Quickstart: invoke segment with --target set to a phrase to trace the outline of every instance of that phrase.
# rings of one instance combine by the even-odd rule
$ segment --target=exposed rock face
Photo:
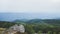
[[[23,25],[19,25],[21,26],[18,26],[18,31],[20,31],[22,33],[26,32],[25,31],[25,29]]]
[[[25,29],[23,25],[17,25],[17,24],[13,26],[8,29],[7,32],[9,34],[15,34],[17,32],[24,33],[25,31]]]

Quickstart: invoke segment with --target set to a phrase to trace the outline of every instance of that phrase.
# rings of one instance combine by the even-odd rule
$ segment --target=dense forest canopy
[[[11,22],[5,21],[0,21],[0,28],[8,28],[16,24],[23,24],[25,26],[26,32],[31,33],[29,34],[36,32],[43,31],[41,32],[46,32],[50,31],[55,32],[60,32],[60,20],[58,19],[33,19],[31,20],[26,20],[28,21],[22,20],[16,20]]]

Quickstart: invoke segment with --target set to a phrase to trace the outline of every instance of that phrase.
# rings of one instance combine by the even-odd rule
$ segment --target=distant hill
[[[29,19],[23,20],[24,19],[20,20],[16,20],[12,22],[24,23],[29,23],[29,24],[33,23],[40,24],[42,23],[45,24],[43,23],[48,24],[59,25],[60,23],[60,19],[35,19],[27,20]]]
[[[6,27],[4,26],[9,27],[12,26],[12,25],[21,23],[22,24],[32,24],[43,25],[49,25],[60,26],[60,19],[35,19],[27,20],[29,19],[25,20],[26,19],[22,20],[24,19],[18,20],[19,19],[12,21],[14,22],[4,21],[0,21],[0,27]],[[7,25],[8,25],[9,26],[7,26]]]
[[[12,22],[16,23],[25,23],[29,20],[27,19],[17,19]]]

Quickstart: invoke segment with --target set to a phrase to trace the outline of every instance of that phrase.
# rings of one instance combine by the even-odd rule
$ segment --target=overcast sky
[[[23,12],[29,13],[33,13],[31,12],[36,13],[36,12],[39,13],[49,13],[53,12],[51,13],[58,12],[59,14],[60,10],[60,0],[0,0],[0,12],[14,12],[12,13],[16,12],[20,13],[18,12],[22,13],[20,12],[25,13]]]
[[[46,18],[58,18],[58,17],[60,18],[60,0],[0,0],[0,13],[4,13],[4,15],[0,14],[0,18],[2,18],[2,16],[4,16],[3,18],[5,17],[4,15],[6,14],[7,15],[6,13],[22,13],[22,14],[24,13],[24,16],[27,18],[27,16],[25,16],[25,13],[26,15],[30,16],[31,19],[33,17],[33,18],[39,18],[39,17],[45,18],[46,17]],[[34,17],[34,16],[37,16],[37,17]],[[31,17],[31,16],[33,16]],[[26,13],[27,13],[27,14]],[[13,15],[12,15],[13,16]],[[16,16],[16,15],[15,16]],[[20,15],[21,16],[21,15]],[[18,17],[18,16],[17,16]],[[12,17],[11,17],[12,18]],[[29,18],[29,17],[28,18]]]

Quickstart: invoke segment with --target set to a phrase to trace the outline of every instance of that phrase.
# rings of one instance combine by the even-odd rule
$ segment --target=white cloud
[[[30,12],[28,13],[33,12],[33,13],[36,12],[34,13],[38,12],[39,14],[39,12],[44,13],[42,12],[46,13],[45,12],[51,13],[53,10],[53,12],[57,12],[58,11],[59,13],[60,9],[60,0],[0,0],[0,11],[3,12],[9,12],[7,11],[12,12]]]

